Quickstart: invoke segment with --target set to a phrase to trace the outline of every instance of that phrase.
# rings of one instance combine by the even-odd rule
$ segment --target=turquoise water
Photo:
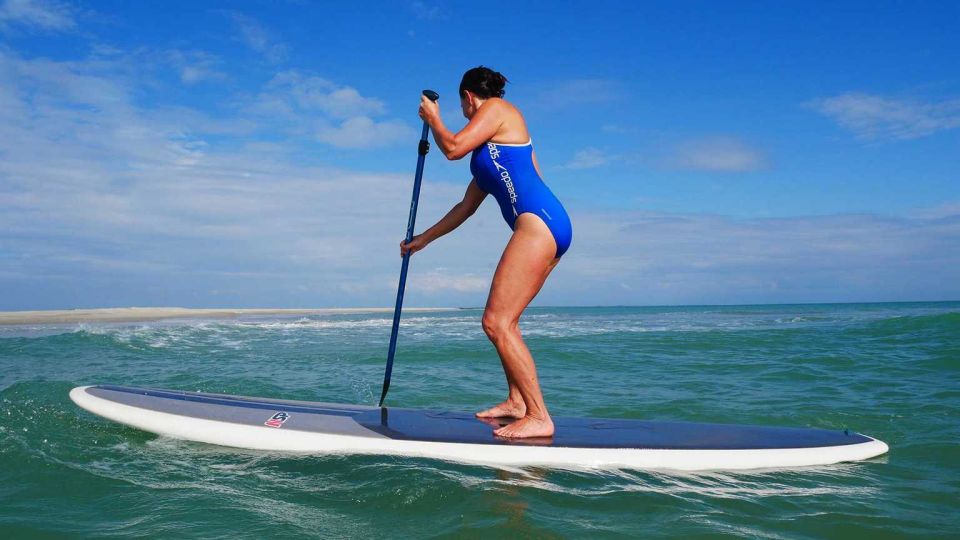
[[[531,308],[522,323],[553,415],[680,420],[854,429],[888,442],[892,452],[868,462],[786,471],[692,474],[634,471],[578,472],[533,469],[508,471],[422,459],[344,456],[294,456],[234,450],[161,438],[100,419],[75,407],[66,395],[77,384],[110,383],[307,400],[373,404],[379,395],[390,322],[385,314],[110,324],[0,327],[0,538],[59,536],[239,537],[428,537],[509,535],[523,537],[734,536],[794,538],[956,535],[960,525],[960,303],[639,308]],[[480,330],[478,309],[413,314],[405,318],[389,403],[396,406],[475,410],[505,396],[498,358]]]

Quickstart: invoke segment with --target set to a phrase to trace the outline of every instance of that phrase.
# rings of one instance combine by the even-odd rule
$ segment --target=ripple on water
[[[194,321],[0,330],[0,532],[9,538],[41,533],[69,536],[198,536],[207,537],[484,536],[493,533],[519,537],[732,535],[774,537],[944,535],[959,528],[955,497],[960,487],[956,444],[960,431],[960,304],[868,306],[763,306],[743,308],[543,308],[531,311],[522,321],[554,414],[715,421],[857,429],[890,442],[891,454],[869,462],[799,470],[693,474],[658,471],[503,470],[430,460],[365,456],[295,456],[233,450],[157,437],[92,416],[72,405],[66,394],[74,385],[104,382],[322,401],[371,403],[378,397],[390,320],[381,314],[218,321]],[[480,309],[413,316],[405,319],[390,398],[397,405],[471,410],[502,397],[504,383],[497,357],[479,328]]]

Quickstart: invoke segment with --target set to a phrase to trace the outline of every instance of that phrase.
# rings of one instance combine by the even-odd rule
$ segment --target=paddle
[[[381,398],[378,406],[382,407],[390,385],[393,364],[398,334],[401,311],[410,256],[408,251],[403,257],[390,339]],[[405,241],[409,243],[413,237],[418,202],[424,165],[425,157],[429,150],[429,144],[428,140],[429,128],[428,124],[424,121],[418,149],[418,157]],[[423,90],[422,94],[432,101],[437,102],[439,94],[431,90]]]

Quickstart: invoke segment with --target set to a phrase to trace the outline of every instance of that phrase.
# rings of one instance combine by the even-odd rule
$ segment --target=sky
[[[534,305],[660,305],[959,300],[960,288],[960,5],[956,2],[400,2],[366,3],[289,1],[183,2],[0,0],[0,311],[128,306],[245,307],[391,306],[394,301],[421,123],[416,113],[422,88],[438,90],[444,122],[454,130],[464,126],[456,94],[462,72],[477,65],[490,66],[509,77],[506,96],[526,117],[546,182],[567,207],[574,225],[574,241]],[[509,231],[491,198],[464,226],[413,256],[406,298],[410,306],[482,306]],[[426,229],[458,201],[470,180],[468,164],[428,154],[416,230]]]

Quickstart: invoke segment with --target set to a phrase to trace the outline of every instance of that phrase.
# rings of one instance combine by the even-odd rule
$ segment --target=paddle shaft
[[[382,407],[390,385],[398,335],[405,285],[411,252],[403,254],[397,295],[388,352],[383,385],[379,406]],[[428,136],[429,132],[429,125],[424,121],[418,149],[418,159],[406,233],[405,242],[408,243],[413,239],[417,208],[426,154],[429,150]],[[440,97],[437,93],[430,90],[424,90],[423,95],[427,96],[430,100],[435,102]]]

